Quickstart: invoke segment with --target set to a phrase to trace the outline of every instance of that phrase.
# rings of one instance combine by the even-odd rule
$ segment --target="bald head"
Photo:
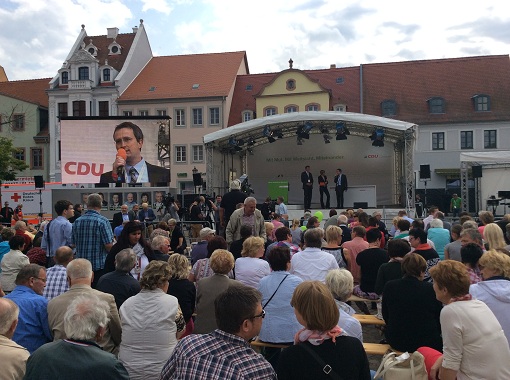
[[[71,248],[67,246],[61,246],[56,250],[54,259],[56,264],[67,266],[69,262],[73,260],[73,252]]]
[[[7,338],[11,339],[17,324],[19,311],[18,306],[14,302],[9,299],[4,298],[0,298],[0,335],[6,336]]]
[[[79,258],[74,260],[73,260],[68,264],[66,269],[69,280],[71,286],[77,284],[82,284],[91,285],[93,278],[93,274],[91,262],[85,259]]]

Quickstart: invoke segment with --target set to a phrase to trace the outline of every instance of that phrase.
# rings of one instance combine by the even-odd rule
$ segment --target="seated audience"
[[[357,338],[342,335],[342,329],[337,326],[339,319],[339,311],[331,293],[325,285],[318,281],[304,281],[295,290],[291,302],[297,319],[304,327],[295,335],[295,344],[283,350],[280,356],[277,372],[279,380],[295,379],[310,380],[328,378],[324,373],[325,364],[331,367],[330,378],[340,378],[360,380],[366,380],[371,379],[368,360],[362,344]],[[324,363],[317,361],[310,351],[319,356]]]
[[[345,261],[343,250],[341,247],[343,231],[340,227],[332,225],[332,226],[327,227],[326,232],[326,240],[327,244],[321,248],[323,252],[324,251],[329,253],[334,256],[339,268],[346,268],[347,265]]]
[[[409,253],[403,259],[401,263],[403,278],[390,281],[384,286],[382,304],[382,314],[386,324],[385,335],[387,341],[395,350],[413,352],[421,346],[427,346],[442,351],[441,326],[439,320],[442,305],[436,298],[432,284],[423,280],[426,267],[425,259],[417,253]]]
[[[30,353],[23,347],[14,342],[12,338],[18,322],[19,308],[14,302],[6,298],[0,298],[0,363],[2,363],[2,373],[1,377],[5,379],[22,379],[26,370],[26,363]]]
[[[290,229],[287,227],[280,227],[275,231],[275,235],[276,241],[268,246],[265,252],[265,257],[267,258],[269,251],[273,248],[277,246],[283,246],[288,247],[290,251],[291,257],[296,253],[300,251],[299,246],[292,243],[292,235]]]
[[[338,218],[338,225],[342,230],[342,242],[346,242],[352,240],[351,231],[348,226],[348,220],[346,215],[341,214]]]
[[[397,221],[398,230],[395,235],[393,239],[408,239],[410,227],[411,227],[411,223],[407,219],[399,218]]]
[[[483,254],[479,261],[480,270],[482,275],[483,281],[470,285],[469,293],[476,299],[484,302],[492,311],[504,330],[507,339],[510,346],[510,317],[508,312],[510,309],[510,257],[495,250],[490,250]],[[489,225],[486,225],[485,233],[487,236]]]
[[[243,244],[242,257],[237,259],[235,262],[235,278],[243,284],[257,288],[260,280],[262,278],[270,273],[270,268],[268,262],[261,259],[264,255],[265,250],[264,247],[264,240],[259,237],[251,236],[245,240]]]
[[[461,248],[461,261],[467,268],[471,284],[479,283],[482,279],[480,276],[480,270],[478,266],[478,260],[482,257],[483,253],[482,248],[478,245],[473,243],[469,243]]]
[[[141,289],[139,282],[133,278],[133,277],[130,273],[135,266],[137,258],[135,253],[131,248],[127,248],[120,251],[115,257],[115,271],[107,273],[100,278],[96,289],[102,292],[110,294],[114,296],[117,309],[120,309],[121,305],[129,298],[139,293]]]
[[[401,263],[406,254],[410,252],[411,248],[408,242],[403,239],[393,239],[388,242],[388,255],[390,259],[388,263],[384,263],[380,266],[378,271],[374,290],[376,294],[382,295],[385,284],[390,281],[402,278]]]
[[[122,339],[119,351],[119,359],[127,370],[131,379],[153,379],[158,377],[164,364],[173,351],[177,343],[177,339],[181,336],[185,328],[185,322],[177,298],[167,294],[171,273],[169,264],[155,259],[146,268],[140,280],[141,291],[136,295],[127,299],[119,309],[122,326]]]
[[[233,255],[235,260],[241,257],[242,257],[242,249],[244,241],[249,237],[252,236],[252,229],[251,225],[247,224],[242,224],[240,228],[240,239],[234,241],[230,244],[230,248],[229,250]]]
[[[210,265],[210,258],[212,254],[215,250],[220,249],[227,250],[227,244],[224,238],[220,236],[215,236],[207,243],[207,249],[208,253],[206,259],[199,259],[193,266],[188,278],[192,282],[198,282],[200,279],[212,276],[214,273]],[[228,278],[235,278],[232,271],[228,273]]]
[[[352,274],[346,269],[335,269],[328,272],[326,279],[326,285],[331,292],[334,298],[340,314],[339,317],[338,326],[348,335],[356,338],[363,342],[362,327],[359,321],[353,317],[355,310],[346,303],[352,294],[353,288],[354,286]]]
[[[443,260],[444,258],[444,250],[446,245],[450,243],[450,233],[447,229],[443,228],[443,222],[439,219],[436,218],[431,220],[429,229],[427,231],[427,238],[434,242],[435,249],[439,256]]]
[[[432,281],[429,274],[429,270],[440,262],[439,256],[437,252],[427,241],[427,233],[423,229],[419,228],[414,228],[409,231],[409,240],[411,247],[415,250],[411,250],[414,252],[421,255],[425,259],[427,263],[427,267],[425,273],[424,281],[430,282]]]
[[[169,244],[170,239],[164,236],[159,235],[154,237],[150,242],[151,248],[153,252],[155,259],[161,261],[167,262],[170,256],[169,254],[170,248],[170,242]]]
[[[109,320],[109,307],[108,303],[91,294],[83,294],[73,299],[65,311],[63,318],[66,339],[59,340],[46,344],[33,353],[28,360],[25,380],[67,379],[80,380],[99,379],[129,379],[129,375],[124,367],[114,355],[101,349],[97,343],[101,340]]]
[[[451,238],[452,242],[446,245],[444,251],[444,260],[450,260],[461,261],[461,254],[460,256],[461,244],[460,235],[463,227],[459,224],[454,224],[451,229]]]
[[[74,258],[74,254],[71,248],[67,246],[61,246],[56,249],[54,257],[53,256],[54,264],[52,267],[48,268],[46,273],[47,277],[46,285],[43,292],[43,295],[48,301],[66,292],[69,288],[67,277],[66,267]]]
[[[299,246],[301,243],[301,236],[303,232],[300,227],[300,220],[298,219],[292,219],[292,224],[290,228],[292,236],[292,244]]]
[[[483,237],[484,236],[485,245],[488,250],[494,249],[497,250],[504,249],[507,245],[505,241],[503,232],[501,228],[495,223],[490,223],[485,226]]]
[[[276,380],[276,375],[270,364],[250,347],[249,342],[259,333],[265,313],[262,308],[260,294],[255,288],[240,285],[228,287],[220,293],[214,301],[213,317],[218,323],[219,328],[206,335],[191,335],[184,338],[180,341],[163,369],[159,378],[160,380],[179,379],[239,379]],[[233,257],[231,259],[233,265]]]
[[[170,249],[175,253],[184,254],[187,247],[187,243],[185,239],[181,229],[177,224],[177,220],[173,218],[168,220],[167,224],[171,239],[170,240]]]
[[[356,262],[356,258],[359,253],[360,252],[368,248],[368,243],[365,239],[366,229],[362,225],[353,227],[352,232],[352,240],[342,244],[342,248],[344,249],[344,257],[347,264],[347,268],[353,276],[354,280],[354,284],[359,284],[360,280],[360,267]]]
[[[262,302],[263,308],[266,312],[266,316],[263,320],[262,327],[259,336],[259,340],[270,343],[281,344],[293,344],[294,335],[301,328],[290,305],[290,300],[295,289],[302,281],[299,277],[289,273],[291,259],[290,255],[290,251],[288,247],[280,246],[272,249],[268,254],[267,259],[271,268],[272,272],[260,280],[258,288],[262,295]],[[281,350],[277,348],[265,348],[264,355],[269,362],[276,368],[279,356]]]
[[[200,230],[199,234],[200,240],[198,243],[193,246],[190,254],[191,258],[191,265],[193,265],[200,259],[207,258],[207,245],[211,238],[215,237],[215,231],[210,228],[205,227]]]
[[[16,277],[20,270],[27,265],[30,264],[28,257],[23,252],[25,244],[24,237],[16,235],[9,239],[9,243],[10,251],[5,254],[2,259],[0,265],[1,266],[0,281],[1,286],[4,292],[8,293],[14,290]]]
[[[42,238],[40,237],[36,237],[38,238],[34,238],[33,245],[33,247],[29,250],[28,251],[26,255],[29,258],[29,262],[43,266],[46,266],[46,253],[41,247],[41,242]]]
[[[232,271],[234,264],[234,260],[232,254],[224,249],[217,249],[212,254],[210,260],[210,265],[213,275],[199,280],[197,284],[196,313],[194,334],[207,334],[213,331],[217,328],[217,321],[215,317],[214,304],[216,297],[230,286],[240,284],[239,282],[231,279],[226,275]]]
[[[439,378],[443,380],[456,379],[510,379],[510,349],[506,338],[500,324],[488,306],[481,301],[473,299],[469,293],[470,281],[466,267],[460,263],[452,260],[447,260],[440,263],[430,270],[437,299],[445,305],[442,310],[440,318],[443,343],[443,354],[431,348],[423,348],[418,349],[425,357],[425,361],[430,378],[434,379]]]

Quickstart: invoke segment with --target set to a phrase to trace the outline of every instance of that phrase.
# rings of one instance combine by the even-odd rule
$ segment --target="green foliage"
[[[12,140],[8,138],[0,136],[0,182],[8,180],[15,180],[17,173],[24,170],[28,168],[24,161],[19,160],[13,157],[17,150],[13,145]]]

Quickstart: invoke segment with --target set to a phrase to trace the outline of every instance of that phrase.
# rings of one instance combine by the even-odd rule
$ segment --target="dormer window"
[[[393,100],[384,100],[381,104],[381,112],[382,116],[395,116],[397,112],[397,105],[395,101]]]
[[[97,52],[98,50],[96,46],[92,44],[92,38],[91,40],[90,38],[89,43],[84,49],[93,56],[97,56]]]
[[[110,82],[111,80],[111,72],[109,68],[105,68],[104,70],[103,68],[103,81],[106,82]]]
[[[486,112],[491,110],[490,97],[490,96],[483,94],[479,94],[472,97],[472,98],[474,105],[474,110],[477,112]]]
[[[61,74],[61,84],[68,84],[69,78],[69,73],[67,71],[63,71]]]
[[[445,101],[443,98],[439,97],[435,97],[428,99],[429,111],[429,113],[434,114],[444,114],[445,112]]]
[[[114,40],[108,47],[109,51],[109,55],[117,55],[121,54],[121,46]]]

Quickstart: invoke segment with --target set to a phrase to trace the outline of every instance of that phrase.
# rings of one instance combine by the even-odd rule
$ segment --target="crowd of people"
[[[8,246],[6,253],[0,252],[0,361],[9,378],[44,379],[52,378],[189,379],[202,378],[249,379],[319,379],[323,378],[372,379],[368,359],[363,347],[363,332],[354,307],[364,314],[374,314],[376,300],[381,306],[378,315],[385,323],[383,340],[396,350],[422,353],[432,379],[482,379],[489,368],[495,379],[510,379],[510,317],[510,214],[497,224],[483,211],[479,224],[470,216],[459,213],[459,223],[447,224],[437,208],[429,207],[430,215],[423,220],[410,218],[404,210],[395,218],[389,231],[378,212],[369,215],[362,210],[331,210],[329,219],[323,222],[309,213],[301,220],[289,220],[284,198],[279,198],[269,221],[257,207],[256,199],[241,192],[238,180],[232,182],[230,191],[210,205],[217,215],[215,229],[200,224],[194,229],[195,243],[188,257],[184,255],[187,242],[175,218],[160,221],[150,229],[126,207],[112,224],[101,213],[102,195],[88,194],[86,211],[71,223],[76,205],[62,199],[53,206],[58,217],[43,226],[37,245],[23,221],[2,229],[0,247]],[[253,338],[268,344],[260,354],[254,351],[249,343]],[[191,209],[206,201],[198,198]],[[348,301],[352,294],[357,296],[355,304]],[[123,226],[117,237],[113,233],[118,226]],[[284,350],[270,345],[289,346]]]

